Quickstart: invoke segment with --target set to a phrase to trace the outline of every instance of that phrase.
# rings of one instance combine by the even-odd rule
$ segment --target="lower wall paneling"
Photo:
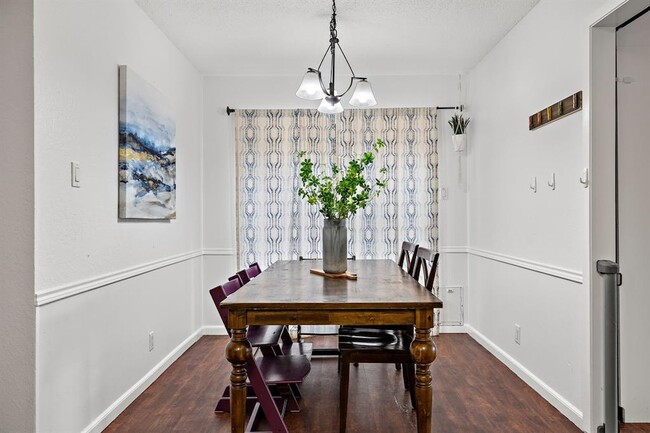
[[[589,404],[588,385],[589,378],[588,335],[588,295],[586,286],[567,279],[476,255],[470,255],[469,285],[471,292],[466,327],[471,335],[579,427],[586,428],[583,413]],[[521,326],[521,337],[519,345],[515,341],[515,325]]]
[[[198,257],[155,270],[37,308],[37,432],[98,432],[106,425],[135,397],[202,334],[202,258]],[[154,331],[154,349],[149,351],[149,334]]]

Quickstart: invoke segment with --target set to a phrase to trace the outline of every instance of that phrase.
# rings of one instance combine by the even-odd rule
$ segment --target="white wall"
[[[647,102],[650,98],[650,60],[648,42],[650,38],[650,14],[647,13],[617,32],[617,72],[620,77],[634,77],[634,83],[618,83],[617,103],[618,117],[618,159],[619,259],[620,269],[624,277],[620,292],[620,368],[621,406],[625,408],[625,422],[650,423],[650,410],[648,360],[650,356],[650,317],[647,313],[650,302],[650,291],[647,284],[647,272],[650,261],[647,246],[650,242],[650,227],[647,223],[647,216],[650,212],[650,198],[645,190],[649,179],[647,164],[650,159],[650,148],[647,141],[647,123],[650,119],[646,110]]]
[[[34,430],[35,404],[35,312],[33,301],[34,273],[34,178],[33,157],[34,153],[33,24],[33,3],[20,0],[0,0],[0,127],[0,190],[2,217],[0,228],[0,291],[2,297],[0,311],[0,432],[30,432]]]
[[[588,17],[601,4],[601,0],[582,1],[542,0],[471,72],[469,109],[473,119],[472,140],[469,151],[469,284],[471,289],[468,321],[471,333],[581,428],[590,430],[589,293],[588,276],[589,272],[588,233],[588,191],[577,181],[583,168],[588,167],[587,112],[580,112],[533,131],[528,131],[528,116],[582,89],[588,105]],[[521,346],[514,343],[514,323],[522,328]],[[555,192],[546,185],[554,171],[557,184]],[[537,176],[538,190],[536,194],[529,189],[533,176]]]
[[[37,331],[37,431],[42,432],[69,432],[101,429],[178,354],[197,337],[201,326],[202,226],[201,212],[202,78],[196,70],[132,1],[36,0],[35,5],[35,203]],[[170,222],[143,222],[117,221],[118,69],[124,63],[168,97],[176,110],[177,184],[177,219]],[[70,187],[70,164],[73,160],[81,163],[81,188]],[[155,350],[148,352],[148,332],[155,331]]]
[[[205,222],[204,235],[206,249],[218,251],[220,256],[207,256],[204,276],[206,288],[218,284],[230,274],[236,265],[236,259],[233,255],[236,248],[235,193],[235,159],[233,133],[234,116],[226,116],[225,106],[236,108],[317,108],[318,102],[302,100],[294,95],[302,76],[246,77],[212,76],[204,78],[204,218]],[[459,98],[457,87],[458,76],[433,76],[388,76],[370,77],[379,107],[416,107],[457,105]],[[451,112],[440,111],[438,125],[441,138],[438,143],[440,154],[440,186],[448,186],[452,191],[448,200],[440,202],[440,242],[442,252],[445,245],[465,245],[464,229],[460,228],[465,220],[466,202],[464,185],[458,185],[457,162],[454,156],[444,152],[452,146],[448,134],[440,129],[449,128],[446,121]],[[441,280],[446,284],[465,285],[465,254],[443,254],[441,261]],[[211,301],[206,301],[204,310],[205,324],[214,326],[220,324]],[[445,238],[447,225],[456,227],[449,239]]]

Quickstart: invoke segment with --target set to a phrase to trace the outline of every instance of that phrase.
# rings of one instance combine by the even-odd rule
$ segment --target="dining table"
[[[348,273],[356,274],[356,280],[341,278],[330,278],[312,273],[310,269],[322,269],[322,261],[281,260],[274,263],[243,287],[223,301],[222,306],[229,310],[229,326],[231,330],[231,339],[225,350],[225,357],[233,365],[230,378],[231,418],[231,432],[243,433],[245,428],[247,384],[247,365],[253,358],[252,348],[246,337],[247,325],[304,324],[309,325],[413,325],[415,329],[413,342],[410,347],[411,356],[416,366],[416,382],[415,386],[417,433],[431,433],[432,397],[432,379],[430,367],[436,356],[437,350],[431,336],[433,324],[433,308],[442,308],[442,301],[427,290],[392,260],[383,259],[348,261]],[[281,431],[288,431],[274,404],[263,408],[265,415],[281,426]],[[268,389],[256,389],[255,392],[267,393]],[[260,400],[273,402],[272,397]]]

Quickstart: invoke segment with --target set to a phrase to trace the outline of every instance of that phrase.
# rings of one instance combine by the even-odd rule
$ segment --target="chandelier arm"
[[[352,76],[356,78],[356,76],[346,56],[339,43],[337,42],[336,44],[338,47],[346,62],[352,74]]]
[[[347,88],[344,92],[337,96],[341,97],[345,95],[352,87],[355,79],[359,79],[356,77],[351,77],[349,86]]]
[[[327,55],[330,50],[330,46],[329,44],[318,66],[317,70],[320,71],[320,69]]]
[[[333,96],[331,95],[330,95],[328,90],[325,86],[323,82],[322,77],[320,70],[317,71],[320,87],[321,85],[321,88],[327,97],[328,96]]]

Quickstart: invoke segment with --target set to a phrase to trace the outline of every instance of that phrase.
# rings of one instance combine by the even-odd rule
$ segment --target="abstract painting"
[[[136,74],[126,66],[119,66],[119,217],[129,219],[176,219],[176,150],[174,143],[176,128],[175,119],[170,102],[153,86]]]

